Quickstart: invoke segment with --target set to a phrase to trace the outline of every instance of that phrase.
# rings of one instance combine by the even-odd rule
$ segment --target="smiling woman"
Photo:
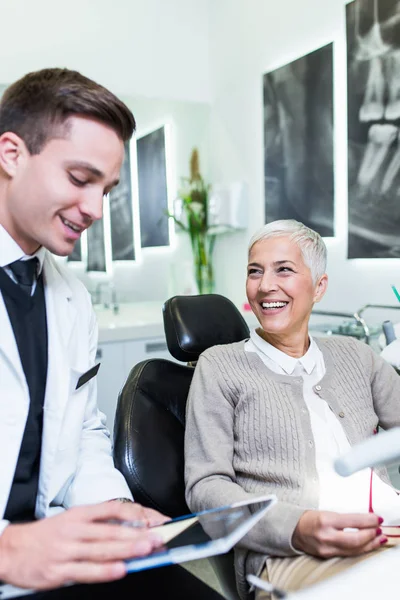
[[[251,331],[249,340],[208,349],[201,355],[195,370],[187,406],[185,438],[186,501],[193,512],[265,494],[275,494],[279,501],[242,541],[237,553],[236,565],[242,597],[248,593],[245,575],[262,570],[262,577],[277,587],[287,591],[296,590],[347,568],[387,542],[379,526],[385,519],[388,525],[400,523],[400,500],[382,469],[377,477],[380,493],[379,507],[373,507],[381,517],[368,513],[369,470],[345,479],[338,476],[333,468],[335,458],[372,433],[377,426],[388,428],[400,425],[400,380],[395,371],[366,345],[351,338],[334,337],[315,340],[309,335],[308,324],[313,305],[321,300],[327,288],[326,247],[319,234],[295,220],[268,223],[254,235],[249,245],[246,287],[248,301],[261,326]]]
[[[308,247],[306,240],[295,241],[292,234],[287,228],[291,221],[278,221],[264,227],[250,242],[248,269],[246,292],[251,307],[262,327],[256,332],[266,341],[290,355],[298,358],[304,355],[309,346],[308,323],[314,303],[321,300],[327,288],[327,276],[324,272],[326,261],[326,250],[322,244],[317,245],[314,250]]]

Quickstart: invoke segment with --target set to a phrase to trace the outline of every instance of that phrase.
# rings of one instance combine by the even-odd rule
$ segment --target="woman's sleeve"
[[[229,389],[214,361],[202,354],[195,369],[187,404],[185,438],[185,468],[186,500],[191,510],[195,512],[236,502],[249,499],[255,495],[247,492],[237,483],[233,466],[234,438],[234,416],[235,406],[232,397],[232,388]],[[238,545],[263,554],[273,554],[277,556],[287,556],[299,554],[292,546],[291,541],[294,530],[300,517],[307,508],[278,502],[252,529]],[[269,493],[266,485],[265,494]]]
[[[400,377],[392,366],[365,344],[360,343],[359,346],[363,355],[362,359],[365,364],[369,365],[370,369],[370,378],[372,395],[375,411],[379,419],[379,425],[384,429],[389,429],[395,427],[400,426]]]

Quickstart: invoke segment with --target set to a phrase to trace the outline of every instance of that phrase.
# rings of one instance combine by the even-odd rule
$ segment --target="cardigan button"
[[[344,418],[345,416],[344,412],[342,411],[339,413],[339,417]]]
[[[316,385],[315,387],[315,391],[321,391],[321,389],[322,389],[320,385]]]

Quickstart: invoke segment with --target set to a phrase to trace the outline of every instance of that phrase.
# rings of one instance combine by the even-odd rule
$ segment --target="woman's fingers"
[[[375,549],[380,546],[380,540],[383,539],[381,528],[370,528],[357,531],[343,531],[333,530],[330,542],[333,552],[335,552],[337,556],[348,556],[360,554]]]
[[[378,528],[383,521],[383,519],[374,513],[351,513],[347,514],[335,513],[326,513],[331,520],[331,525],[338,529],[352,528],[363,529]]]
[[[339,557],[346,557],[357,556],[374,551],[383,546],[387,542],[387,538],[378,536],[364,546],[355,548],[344,548],[343,546],[337,547],[333,546],[333,545],[326,549],[321,551],[322,552],[318,555],[324,558]]]
[[[294,547],[312,555],[328,558],[335,556],[350,556],[364,553],[379,547],[384,539],[379,525],[382,520],[375,514],[343,514],[326,511],[305,511],[299,521],[294,532],[292,540]]]

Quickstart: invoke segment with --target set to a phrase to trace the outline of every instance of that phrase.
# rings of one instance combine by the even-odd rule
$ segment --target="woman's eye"
[[[292,269],[288,267],[280,267],[278,270],[278,272],[294,272],[293,269]]]

